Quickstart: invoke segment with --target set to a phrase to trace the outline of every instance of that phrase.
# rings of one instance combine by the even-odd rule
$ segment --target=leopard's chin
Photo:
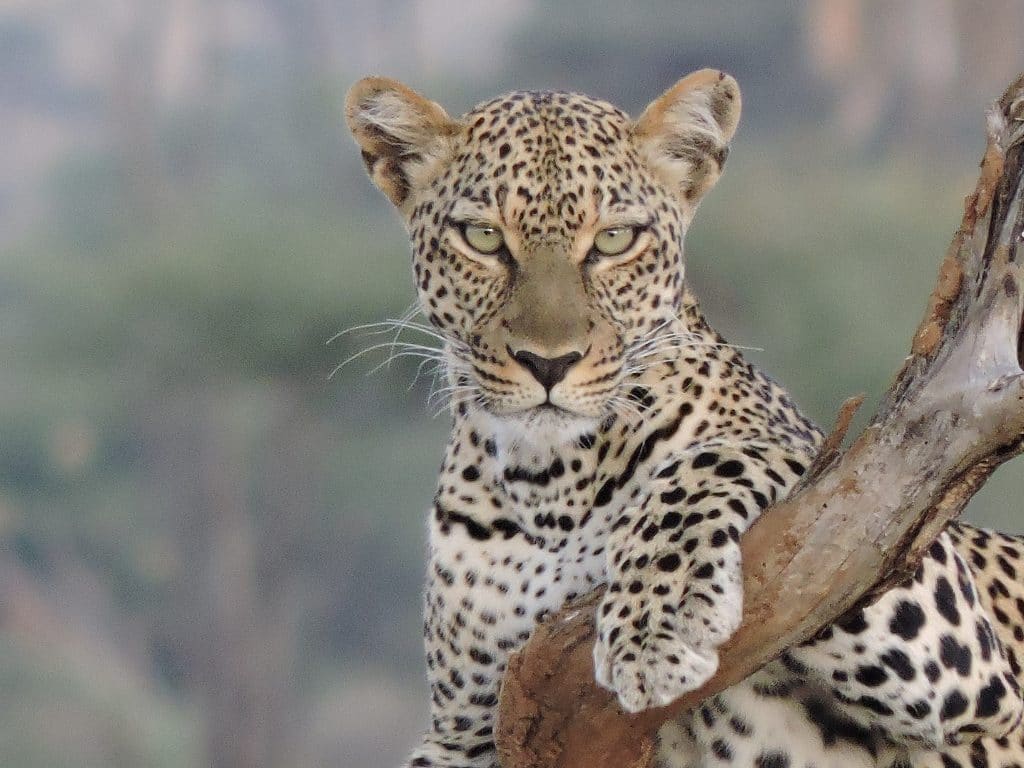
[[[547,465],[555,454],[572,445],[576,444],[586,435],[595,434],[599,425],[599,419],[577,414],[549,403],[507,414],[489,416],[499,455],[507,463],[513,463],[525,467]]]

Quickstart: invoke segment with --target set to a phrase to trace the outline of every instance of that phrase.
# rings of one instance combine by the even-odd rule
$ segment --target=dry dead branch
[[[1017,256],[1024,234],[1024,76],[1020,76],[988,113],[988,142],[976,191],[966,199],[964,217],[943,262],[924,317],[913,339],[910,354],[870,424],[844,452],[838,448],[855,406],[848,403],[840,414],[835,435],[793,495],[765,512],[743,539],[745,613],[742,627],[720,651],[720,670],[704,687],[659,710],[633,715],[622,714],[611,695],[594,685],[591,657],[598,592],[577,601],[538,628],[526,647],[511,659],[501,695],[498,743],[503,768],[648,767],[656,730],[665,721],[756,671],[786,648],[804,640],[857,604],[911,574],[928,544],[958,514],[997,466],[1024,450],[1024,372],[1021,367],[1024,277]]]

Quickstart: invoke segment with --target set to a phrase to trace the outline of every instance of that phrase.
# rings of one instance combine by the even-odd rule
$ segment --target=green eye
[[[504,238],[501,230],[494,226],[471,224],[465,224],[462,231],[465,240],[473,249],[482,254],[489,255],[494,254],[504,246]]]
[[[594,239],[594,248],[602,254],[612,256],[622,254],[632,245],[636,237],[637,231],[635,227],[612,227],[598,232]]]

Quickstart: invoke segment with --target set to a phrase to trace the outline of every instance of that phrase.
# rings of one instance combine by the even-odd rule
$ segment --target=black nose
[[[583,356],[578,352],[574,352],[555,358],[546,358],[525,350],[514,352],[509,348],[510,353],[514,359],[527,369],[542,386],[549,390],[564,378],[570,367],[580,360]]]

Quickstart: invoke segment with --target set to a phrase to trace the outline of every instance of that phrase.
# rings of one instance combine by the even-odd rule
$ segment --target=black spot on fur
[[[942,636],[940,640],[940,659],[943,665],[950,669],[955,668],[960,676],[965,677],[970,674],[972,659],[971,649],[966,645],[960,645],[954,637],[948,634]]]
[[[686,490],[682,488],[677,488],[660,494],[660,500],[664,503],[670,505],[676,504],[686,498]]]
[[[920,606],[915,603],[904,600],[899,603],[895,609],[889,625],[891,631],[905,640],[911,640],[917,636],[925,622],[925,615]]]
[[[732,759],[733,753],[731,748],[728,743],[721,739],[715,739],[712,743],[711,747],[715,756],[724,761],[729,761]]]
[[[850,611],[839,619],[836,624],[840,629],[849,634],[856,635],[868,629],[868,626],[863,609],[858,608]]]
[[[960,622],[960,615],[956,603],[956,595],[951,585],[945,576],[939,575],[936,581],[935,591],[934,595],[937,609],[942,616],[954,626],[958,626]]]
[[[658,569],[664,572],[673,572],[680,566],[681,562],[679,555],[675,553],[670,553],[658,559],[656,562]]]
[[[700,469],[715,465],[718,461],[718,454],[713,452],[702,452],[695,457],[692,463],[692,467],[695,469]]]
[[[740,476],[744,470],[744,465],[739,460],[728,460],[720,464],[714,469],[714,475],[725,478],[732,478]]]
[[[959,690],[954,690],[944,699],[940,713],[940,719],[944,721],[960,716],[967,710],[969,702]]]
[[[916,675],[915,669],[907,654],[898,648],[890,648],[888,651],[880,656],[880,660],[897,674],[902,680],[907,681],[913,680]]]
[[[975,707],[975,715],[980,718],[993,716],[999,711],[999,701],[1007,694],[1007,688],[1001,679],[997,676],[992,676],[988,685],[981,689],[978,695]]]
[[[767,751],[762,753],[756,759],[755,764],[757,768],[789,768],[790,762],[788,755],[780,751]]]
[[[916,719],[923,719],[931,713],[931,705],[925,700],[920,700],[907,705],[906,708],[907,713]]]
[[[888,681],[888,674],[881,667],[874,665],[863,665],[858,668],[854,676],[859,683],[868,687],[877,687]]]

